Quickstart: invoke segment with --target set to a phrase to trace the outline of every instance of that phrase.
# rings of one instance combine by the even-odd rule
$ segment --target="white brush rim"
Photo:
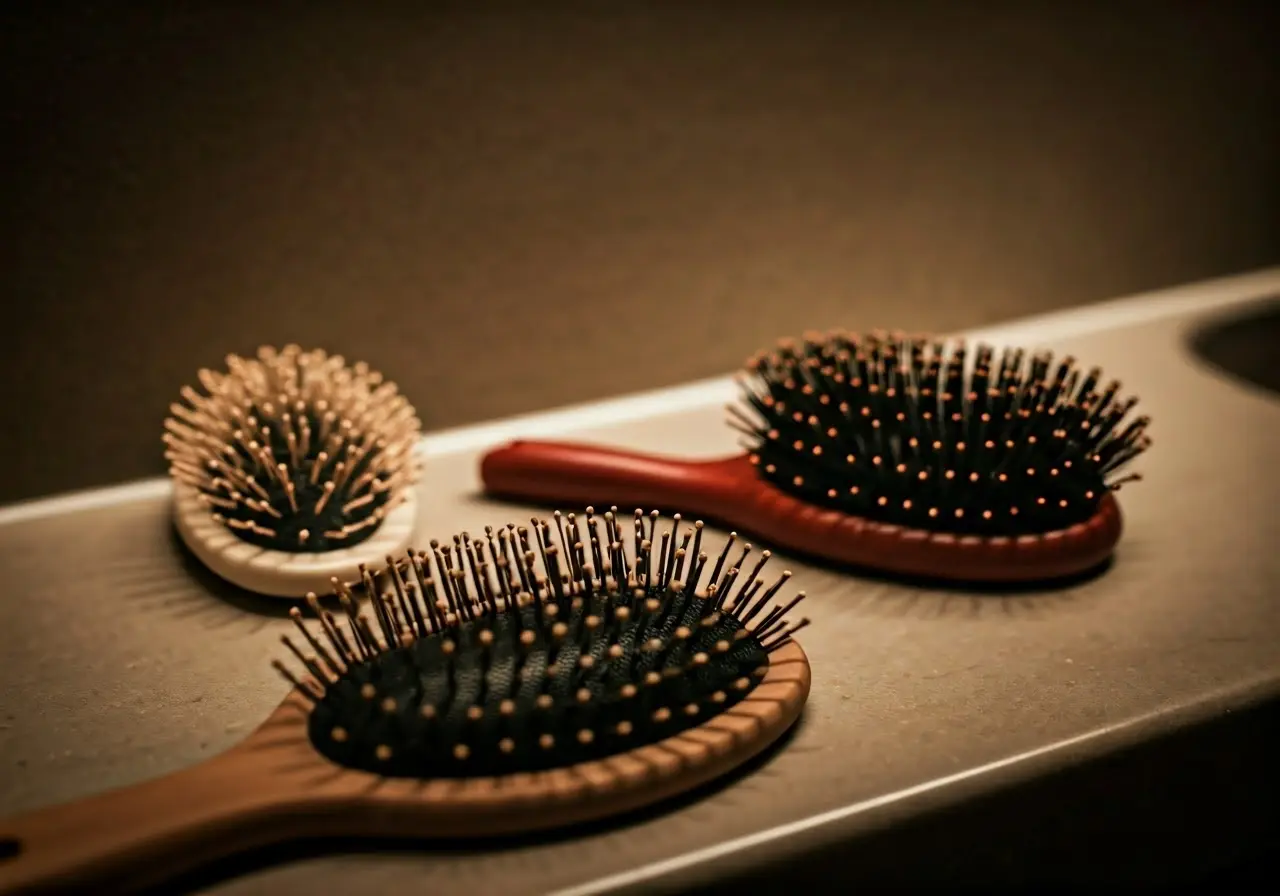
[[[175,482],[173,488],[175,525],[183,541],[202,563],[218,576],[246,590],[272,597],[298,599],[312,592],[322,595],[333,592],[331,579],[335,577],[346,584],[358,581],[360,564],[381,568],[387,556],[401,554],[412,544],[417,516],[417,497],[414,488],[407,489],[405,500],[388,514],[371,538],[349,548],[316,553],[288,552],[266,549],[248,543],[214,520],[208,509],[200,503],[197,491],[190,486]]]

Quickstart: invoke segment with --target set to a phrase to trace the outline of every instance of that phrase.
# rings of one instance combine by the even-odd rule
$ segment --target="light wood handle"
[[[235,751],[161,778],[92,796],[82,800],[0,820],[0,894],[7,896],[42,894],[114,893],[135,891],[241,850],[261,846],[276,839],[281,826],[271,823],[290,807],[261,775],[245,774],[252,767]]]

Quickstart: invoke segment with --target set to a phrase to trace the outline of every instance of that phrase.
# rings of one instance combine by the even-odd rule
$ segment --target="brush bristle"
[[[791,576],[786,571],[769,587],[760,577],[769,551],[748,569],[749,544],[738,555],[731,535],[707,577],[700,522],[682,532],[680,516],[659,536],[656,511],[646,520],[638,510],[630,534],[611,511],[600,520],[589,508],[583,521],[556,513],[554,526],[535,519],[531,527],[486,528],[483,539],[463,534],[387,565],[391,587],[379,595],[373,572],[363,575],[374,622],[357,609],[354,594],[335,580],[343,622],[308,598],[319,623],[315,634],[294,614],[306,646],[283,639],[307,674],[298,677],[278,662],[276,666],[312,703],[308,724],[311,741],[321,754],[341,765],[393,777],[448,778],[498,775],[572,765],[651,744],[704,722],[748,695],[767,671],[770,655],[808,621],[789,624],[785,616],[804,597],[802,592],[782,606],[773,600]]]
[[[362,362],[348,367],[343,357],[290,345],[281,350],[261,347],[255,359],[228,356],[226,373],[202,369],[197,376],[204,392],[187,385],[171,408],[163,437],[172,478],[196,491],[215,519],[245,541],[269,549],[298,552],[319,552],[353,546],[370,537],[417,479],[418,465],[413,453],[420,425],[413,409],[395,386]]]
[[[1070,356],[1055,362],[1053,354],[977,345],[972,352],[962,343],[900,335],[810,334],[800,344],[789,340],[749,361],[741,383],[745,403],[755,414],[730,406],[731,424],[746,436],[751,459],[765,481],[809,503],[879,522],[957,535],[1015,536],[1056,531],[1090,519],[1105,494],[1138,475],[1115,479],[1115,474],[1149,446],[1146,416],[1124,423],[1137,399],[1118,400],[1120,382],[1101,385],[1101,370],[1081,371]]]

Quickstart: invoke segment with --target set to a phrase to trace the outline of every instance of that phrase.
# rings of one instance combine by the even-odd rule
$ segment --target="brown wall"
[[[294,12],[214,11],[212,4],[84,4],[5,14],[0,30],[3,149],[0,254],[8,348],[0,372],[7,415],[0,501],[162,472],[158,428],[169,400],[198,367],[264,342],[299,341],[371,360],[403,384],[431,428],[717,374],[776,336],[820,326],[954,328],[1270,264],[1280,260],[1280,87],[1265,3],[975,3],[602,4],[548,5],[416,4],[435,12],[356,11],[367,4],[296,4]]]

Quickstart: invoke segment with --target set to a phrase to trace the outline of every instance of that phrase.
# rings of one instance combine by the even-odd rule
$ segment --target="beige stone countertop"
[[[1074,354],[1120,380],[1152,419],[1153,448],[1135,466],[1146,479],[1119,495],[1127,524],[1114,564],[1101,576],[1057,591],[1001,595],[942,589],[922,590],[786,559],[814,622],[800,638],[813,663],[809,707],[794,735],[746,773],[678,805],[566,835],[475,849],[281,850],[188,883],[190,888],[231,895],[430,892],[436,895],[680,891],[729,872],[765,875],[767,863],[825,862],[854,879],[888,872],[887,856],[906,854],[905,877],[967,864],[959,853],[985,842],[991,857],[1017,866],[1018,851],[1043,848],[1001,840],[1020,827],[1071,837],[1082,826],[1080,799],[1102,815],[1155,794],[1175,794],[1146,824],[1156,830],[1176,815],[1181,793],[1213,788],[1223,751],[1242,771],[1275,725],[1140,763],[1109,778],[1080,773],[1060,792],[1075,801],[966,815],[965,807],[1073,769],[1111,769],[1120,750],[1173,741],[1220,720],[1257,711],[1280,691],[1280,400],[1196,357],[1188,349],[1189,334],[1215,316],[1280,293],[1280,271],[1266,271],[1002,327],[983,333],[999,343],[1035,344]],[[162,775],[234,745],[277,705],[287,690],[270,666],[288,623],[282,604],[244,596],[211,579],[184,556],[172,534],[167,487],[159,480],[0,510],[0,812],[7,814]],[[735,450],[735,437],[721,422],[728,380],[427,437],[421,487],[419,542],[484,525],[526,520],[538,508],[501,504],[478,497],[477,457],[489,445],[516,434],[592,440],[635,449],[705,457]],[[1217,847],[1245,836],[1250,819],[1209,814],[1185,837]],[[935,827],[895,841],[888,833],[928,816]],[[1058,856],[1062,868],[1087,867],[1084,857]],[[1147,858],[1185,850],[1170,840]],[[892,321],[849,321],[850,327],[892,326]],[[1003,829],[980,827],[1007,811]]]

